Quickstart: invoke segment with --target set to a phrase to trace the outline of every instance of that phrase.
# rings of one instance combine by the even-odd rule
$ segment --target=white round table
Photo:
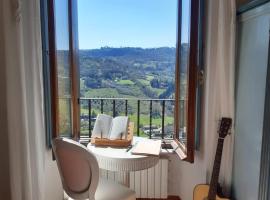
[[[127,148],[122,148],[100,147],[96,147],[90,143],[86,147],[96,156],[99,166],[99,168],[106,170],[113,171],[124,171],[122,172],[138,171],[150,168],[154,166],[158,163],[159,159],[160,158],[155,156],[133,155],[131,154],[131,150],[127,152]],[[145,138],[135,137],[133,139],[133,144],[141,140],[145,140]]]

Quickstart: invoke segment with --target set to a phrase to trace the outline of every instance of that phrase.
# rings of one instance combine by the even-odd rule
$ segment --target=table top
[[[113,171],[138,171],[150,168],[154,166],[158,163],[159,157],[154,156],[136,155],[132,155],[130,149],[127,153],[127,148],[123,148],[101,147],[96,147],[90,143],[86,146],[96,157],[98,161],[99,167],[102,169]],[[146,138],[134,137],[133,140],[133,144],[134,144],[139,141],[143,140],[147,140]]]

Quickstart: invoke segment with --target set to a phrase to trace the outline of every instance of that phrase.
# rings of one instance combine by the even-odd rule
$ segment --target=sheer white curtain
[[[214,157],[216,149],[218,134],[217,135],[218,121],[222,116],[234,118],[234,106],[235,100],[234,96],[235,82],[235,41],[236,11],[235,0],[207,0],[206,12],[207,16],[206,25],[206,42],[205,59],[206,75],[204,107],[204,114],[203,131],[205,135],[205,165],[207,173],[206,179],[209,181],[211,176]],[[230,191],[231,182],[232,176],[233,148],[234,140],[233,129],[232,134],[225,139],[222,165],[220,175],[220,182],[224,188],[227,195]]]
[[[5,67],[6,71],[7,92],[6,96],[7,100],[8,134],[9,144],[10,172],[12,200],[40,200],[44,199],[43,175],[44,173],[45,139],[43,113],[42,65],[41,42],[39,6],[39,0],[1,0],[2,10],[1,28],[3,29],[4,44],[1,44],[1,48],[4,48],[4,58],[1,62],[1,67]]]

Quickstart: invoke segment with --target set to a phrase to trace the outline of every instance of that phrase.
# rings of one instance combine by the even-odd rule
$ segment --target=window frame
[[[200,59],[201,55],[199,40],[202,40],[201,31],[202,23],[200,13],[201,15],[202,0],[190,0],[191,7],[190,24],[190,40],[188,74],[187,107],[186,111],[187,117],[187,129],[186,133],[187,141],[186,146],[179,138],[179,122],[180,118],[179,113],[180,109],[180,105],[179,101],[180,97],[180,77],[176,75],[179,74],[181,65],[181,46],[182,8],[182,0],[178,0],[177,27],[176,63],[175,68],[175,85],[176,83],[175,92],[174,131],[173,140],[185,160],[191,163],[194,163],[195,137],[195,131],[198,138],[198,113],[200,101],[197,97],[198,95],[198,74],[200,71]],[[49,89],[46,90],[50,99],[47,103],[45,102],[49,115],[50,120],[46,120],[47,125],[49,122],[49,134],[47,143],[50,147],[50,139],[53,138],[59,137],[59,116],[58,93],[57,66],[55,29],[54,2],[56,0],[45,0],[44,6],[47,13],[43,11],[41,14],[47,15],[47,20],[43,21],[43,28],[47,26],[43,31],[47,31],[47,35],[46,42],[42,41],[44,45],[47,41],[46,50],[42,53],[47,55],[48,62],[46,66],[48,70],[44,70],[44,74],[47,74],[48,81],[44,81],[44,85],[50,82],[48,85]],[[78,141],[80,138],[80,104],[79,75],[78,52],[78,33],[77,10],[77,1],[72,0],[68,0],[68,18],[70,59],[71,99],[71,121],[72,133],[71,137]]]
[[[68,23],[69,35],[70,69],[71,89],[71,132],[72,130],[71,137],[75,139],[75,140],[79,140],[80,134],[80,124],[79,117],[80,113],[79,106],[79,67],[77,59],[78,53],[78,43],[77,36],[78,32],[77,23],[77,2],[72,0],[68,0]],[[55,14],[54,0],[47,0],[48,24],[48,31],[49,59],[50,79],[51,87],[50,85],[51,101],[51,122],[52,138],[59,137],[59,116],[58,93],[58,85],[57,68],[56,45],[55,34],[56,36],[55,27],[55,19],[54,12]]]
[[[51,94],[51,87],[50,70],[49,65],[50,67],[49,46],[49,40],[48,15],[47,10],[48,12],[48,4],[47,0],[45,0],[40,2],[41,23],[41,30],[42,48],[42,52],[43,72],[43,84],[44,89],[43,93],[44,97],[48,97],[44,99],[44,110],[45,114],[44,118],[45,122],[46,142],[47,147],[51,149],[52,129],[52,122],[51,103],[51,99],[52,101]]]
[[[177,31],[178,29],[177,38],[177,50],[176,57],[177,55],[176,64],[175,81],[176,85],[175,94],[175,122],[174,141],[180,151],[179,153],[181,158],[191,163],[195,162],[194,161],[195,139],[196,122],[197,106],[197,84],[199,68],[198,60],[199,24],[199,6],[200,0],[191,0],[190,31],[190,41],[188,73],[188,78],[187,101],[187,108],[185,112],[187,116],[186,139],[186,146],[179,138],[179,132],[180,128],[178,123],[180,119],[179,113],[180,109],[179,98],[180,100],[180,79],[179,74],[181,66],[181,44],[182,12],[182,0],[178,0],[178,24]]]
[[[57,137],[58,127],[58,119],[57,115],[58,111],[57,94],[58,94],[57,81],[57,75],[56,60],[55,33],[54,8],[53,1],[49,0],[47,1],[48,5],[48,41],[49,49],[48,47],[49,53],[49,69],[50,69],[49,73],[50,77],[49,76],[50,82],[51,106],[51,119],[52,123],[51,126],[52,134],[51,138],[55,138]]]

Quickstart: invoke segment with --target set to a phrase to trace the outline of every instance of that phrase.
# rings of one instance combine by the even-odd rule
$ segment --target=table
[[[128,172],[132,171],[138,171],[150,168],[154,166],[158,163],[159,159],[159,157],[154,156],[136,155],[132,155],[130,150],[129,152],[125,151],[128,149],[124,148],[100,147],[96,147],[90,143],[86,147],[96,156],[99,166],[99,168],[102,169],[112,171],[116,171],[127,172],[126,175],[127,173],[127,179],[125,185],[129,185],[129,174]],[[133,139],[133,144],[142,140],[146,140],[145,138],[135,137]]]
[[[100,168],[103,169],[113,171],[127,171],[125,172],[134,171],[138,171],[150,168],[154,166],[158,163],[159,157],[154,156],[134,155],[131,154],[131,150],[127,152],[126,153],[126,148],[122,148],[102,147],[96,147],[90,143],[89,143],[87,147],[96,157]],[[145,140],[145,138],[134,137],[133,140],[133,144],[141,140]]]

